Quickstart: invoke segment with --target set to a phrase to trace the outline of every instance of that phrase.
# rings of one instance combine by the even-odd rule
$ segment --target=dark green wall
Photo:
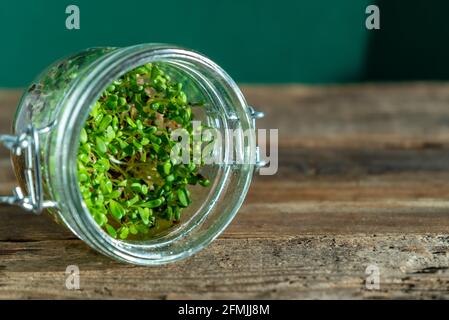
[[[364,79],[371,80],[449,80],[449,0],[377,0],[376,4],[381,8],[381,30],[370,34],[364,73]]]
[[[327,83],[383,80],[449,79],[449,1],[443,0],[238,0],[157,0],[5,0],[0,3],[0,32],[1,36],[0,67],[0,87],[15,87],[27,85],[39,71],[56,59],[88,47],[97,46],[123,46],[146,42],[162,42],[178,44],[204,53],[221,65],[239,82],[275,83],[280,82]],[[70,4],[79,5],[81,12],[81,31],[70,31],[65,28],[65,7]],[[368,4],[377,4],[381,11],[381,30],[369,31],[365,29],[365,9]]]
[[[239,82],[305,82],[310,83],[356,81],[361,79],[369,32],[364,29],[365,8],[369,0],[323,0],[305,1],[283,0],[274,1],[260,0],[231,0],[223,1],[201,0],[157,0],[94,0],[46,1],[42,0],[14,1],[0,3],[0,30],[1,34],[0,69],[0,86],[23,86],[30,82],[37,73],[55,59],[91,46],[123,46],[146,42],[168,42],[192,48],[207,55],[221,65]],[[65,7],[70,4],[79,5],[81,13],[81,30],[71,31],[65,29]]]

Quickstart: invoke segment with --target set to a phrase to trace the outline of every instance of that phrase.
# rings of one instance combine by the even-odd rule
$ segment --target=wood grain
[[[17,208],[0,206],[0,290],[0,298],[155,298],[162,299],[195,298],[201,299],[216,298],[288,298],[449,298],[449,83],[408,83],[404,84],[330,86],[326,87],[282,86],[242,86],[248,102],[268,115],[258,124],[261,128],[279,128],[279,172],[274,176],[256,176],[246,201],[235,220],[222,236],[202,252],[185,261],[160,267],[143,268],[121,264],[99,255],[47,217],[29,215]],[[15,106],[20,95],[20,91],[0,91],[0,132],[8,132]],[[15,183],[4,149],[0,154],[0,194],[8,193]],[[65,289],[65,268],[73,263],[81,269],[81,290],[75,291]],[[380,268],[380,290],[368,290],[365,286],[365,269],[372,263]]]

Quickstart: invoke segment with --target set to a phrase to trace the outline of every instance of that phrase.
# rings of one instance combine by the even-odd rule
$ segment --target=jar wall
[[[58,118],[58,107],[65,98],[67,93],[76,81],[79,81],[85,71],[99,58],[117,49],[115,48],[92,48],[54,63],[41,73],[31,84],[22,97],[16,112],[13,125],[13,130],[14,134],[21,133],[30,123],[37,128],[43,128],[52,124]]]
[[[117,49],[115,48],[92,48],[68,57],[54,63],[41,73],[26,90],[22,96],[16,111],[13,123],[13,134],[18,135],[22,134],[30,125],[37,129],[50,128],[50,130],[42,132],[38,135],[40,144],[40,159],[42,171],[42,181],[44,189],[44,196],[48,199],[53,198],[49,177],[50,153],[50,135],[55,133],[55,129],[63,102],[69,92],[76,83],[97,59]],[[25,161],[23,153],[21,156],[12,155],[12,160],[15,174],[20,186],[25,193],[28,192],[25,180],[24,171]]]

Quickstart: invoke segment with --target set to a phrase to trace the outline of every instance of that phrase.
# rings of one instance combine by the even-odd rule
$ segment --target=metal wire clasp
[[[267,165],[267,162],[261,159],[260,150],[259,146],[257,145],[256,144],[255,157],[255,169],[258,170],[263,167]],[[256,120],[259,119],[263,118],[265,116],[264,112],[256,111],[252,106],[248,106],[250,111],[250,116],[253,122],[253,126],[256,131]]]
[[[33,212],[37,214],[41,212],[43,208],[51,207],[55,206],[54,202],[48,201],[44,201],[39,151],[39,133],[49,130],[48,129],[38,130],[31,126],[19,135],[0,135],[0,142],[16,156],[19,157],[23,155],[25,162],[24,173],[27,191],[27,195],[24,194],[24,190],[19,186],[15,187],[11,196],[0,196],[0,203],[3,203],[20,206],[25,209]]]

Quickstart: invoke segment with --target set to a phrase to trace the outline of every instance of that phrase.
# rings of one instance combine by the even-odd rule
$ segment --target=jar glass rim
[[[72,215],[73,221],[77,224],[78,236],[98,250],[117,259],[127,262],[144,265],[159,264],[178,260],[191,255],[203,248],[219,235],[232,220],[243,201],[251,182],[253,169],[253,163],[246,163],[240,174],[244,175],[245,181],[238,191],[242,195],[235,204],[234,209],[226,213],[219,223],[213,225],[214,229],[198,238],[191,241],[191,247],[185,251],[170,250],[162,254],[149,252],[140,248],[150,248],[144,244],[133,244],[114,239],[108,235],[97,225],[84,204],[78,185],[77,163],[76,158],[79,142],[78,137],[93,104],[109,84],[125,73],[146,63],[181,59],[186,59],[212,71],[215,77],[222,79],[228,90],[232,91],[236,108],[247,109],[247,105],[242,93],[230,76],[211,60],[200,54],[189,50],[174,46],[161,44],[144,44],[115,50],[94,62],[87,72],[81,73],[78,79],[73,82],[63,103],[61,115],[56,130],[65,133],[56,135],[55,150],[61,150],[61,156],[56,158],[56,176],[61,188],[61,201]],[[239,120],[251,128],[251,120],[247,111],[240,113]],[[165,246],[165,243],[155,243],[152,248]],[[187,237],[185,233],[179,237]],[[255,152],[250,147],[249,152]]]

